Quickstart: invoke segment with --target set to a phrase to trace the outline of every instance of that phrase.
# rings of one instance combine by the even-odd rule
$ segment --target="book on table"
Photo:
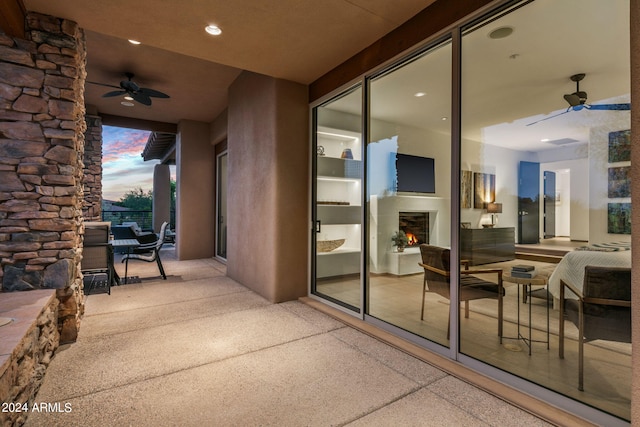
[[[514,270],[511,271],[511,275],[512,277],[523,278],[532,278],[536,276],[537,274],[535,270],[534,268],[534,270],[526,271],[527,272]]]
[[[512,271],[525,272],[535,271],[535,266],[531,265],[518,264],[520,265],[516,265],[512,266]]]

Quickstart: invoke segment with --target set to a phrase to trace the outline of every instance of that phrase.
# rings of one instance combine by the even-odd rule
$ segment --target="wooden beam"
[[[437,0],[412,18],[368,47],[319,78],[309,86],[309,102],[314,101],[332,91],[422,42],[431,36],[462,19],[466,16],[491,3],[494,0]]]
[[[8,36],[23,39],[25,38],[25,23],[26,9],[22,0],[0,0],[0,29]]]
[[[177,124],[132,118],[120,116],[99,113],[98,115],[102,118],[102,125],[127,128],[141,130],[147,130],[156,132],[173,133],[177,133]]]

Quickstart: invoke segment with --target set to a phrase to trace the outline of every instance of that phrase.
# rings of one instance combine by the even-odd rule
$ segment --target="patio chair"
[[[459,300],[465,302],[465,318],[469,317],[469,300],[489,298],[498,300],[498,335],[502,341],[503,307],[503,297],[505,293],[502,283],[502,269],[477,269],[469,270],[467,265],[465,270],[460,270],[460,286],[458,292]],[[433,292],[450,300],[450,249],[423,244],[419,246],[423,262],[418,264],[424,268],[424,273],[421,314],[421,320],[424,320],[425,292]],[[476,274],[496,274],[496,282],[490,282],[473,275]],[[449,339],[450,323],[446,337]]]
[[[138,237],[138,240],[141,244],[133,250],[133,253],[125,254],[122,259],[122,263],[128,260],[135,260],[135,259],[147,262],[156,262],[158,266],[160,273],[164,280],[166,280],[166,275],[160,257],[160,250],[165,241],[165,234],[168,224],[167,222],[164,222],[161,227],[159,235],[142,235]]]
[[[584,391],[584,343],[595,340],[602,340],[631,343],[631,269],[619,267],[604,267],[586,266],[582,291],[573,284],[561,279],[559,302],[560,311],[563,315],[559,316],[559,358],[564,359],[564,330],[565,318],[578,327],[578,356],[579,360],[578,375],[578,387],[579,391]],[[577,299],[565,298],[567,288],[579,298]]]

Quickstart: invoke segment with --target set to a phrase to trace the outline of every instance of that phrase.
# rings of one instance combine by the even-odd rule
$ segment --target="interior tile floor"
[[[67,412],[33,412],[28,416],[26,426],[210,426],[269,425],[285,426],[366,425],[446,426],[461,425],[486,426],[547,426],[544,421],[438,369],[356,330],[300,302],[273,304],[226,276],[224,265],[212,259],[176,262],[171,251],[163,251],[163,260],[168,276],[166,281],[159,279],[156,265],[131,261],[128,274],[141,276],[142,282],[113,288],[111,294],[88,295],[85,314],[77,342],[59,348],[47,371],[35,401],[49,403],[60,402]],[[120,263],[117,270],[123,275],[124,269]]]

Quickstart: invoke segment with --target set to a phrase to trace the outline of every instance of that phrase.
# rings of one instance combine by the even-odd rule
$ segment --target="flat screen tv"
[[[403,192],[435,193],[435,172],[434,159],[430,158],[408,155],[406,154],[396,153],[396,165],[397,181],[396,192]]]

